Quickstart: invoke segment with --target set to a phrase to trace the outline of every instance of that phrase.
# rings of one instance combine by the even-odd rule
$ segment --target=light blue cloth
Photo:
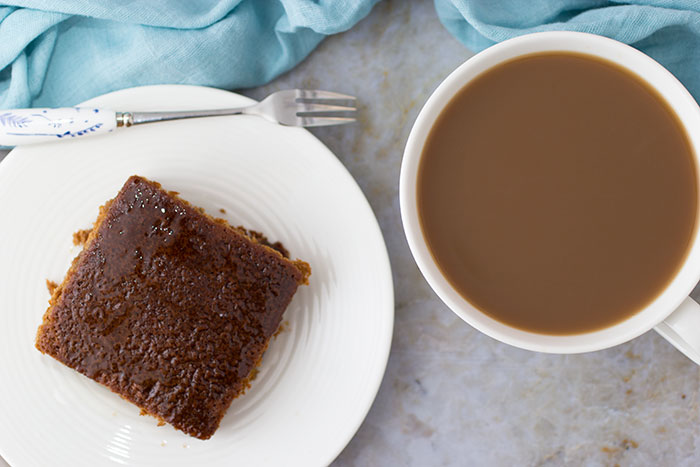
[[[700,0],[638,0],[616,1],[588,0],[434,0],[438,15],[447,29],[471,50],[479,51],[495,43],[517,36],[537,31],[566,30],[586,32],[603,35],[634,46],[649,55],[663,65],[681,81],[696,99],[700,102]]]
[[[67,106],[113,90],[140,85],[164,83],[195,84],[231,89],[261,85],[288,70],[305,58],[325,36],[347,30],[368,13],[378,0],[18,0],[0,1],[0,109],[34,106]]]

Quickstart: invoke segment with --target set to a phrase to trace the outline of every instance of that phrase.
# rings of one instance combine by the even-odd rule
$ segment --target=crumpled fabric
[[[700,101],[700,0],[631,0],[625,1],[575,0],[434,0],[440,21],[457,39],[476,52],[494,44],[521,35],[540,31],[567,30],[591,33],[609,37],[631,45],[655,59],[675,75],[695,97],[696,101]]]
[[[204,85],[227,89],[245,88],[264,84],[298,64],[327,36],[349,29],[367,14],[378,0],[186,0],[23,0],[4,2],[0,1],[0,108],[47,107],[70,106],[95,96],[119,89],[142,85],[167,83]]]

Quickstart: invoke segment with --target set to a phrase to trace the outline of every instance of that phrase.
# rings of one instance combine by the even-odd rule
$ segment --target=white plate
[[[375,218],[359,187],[333,154],[306,130],[275,125],[253,116],[212,118],[147,125],[103,136],[16,149],[0,164],[0,453],[12,466],[183,465],[257,465],[316,466],[330,463],[351,439],[373,402],[385,369],[393,328],[393,289],[387,251]],[[49,298],[44,279],[61,280],[77,250],[72,247],[72,232],[91,226],[102,203],[113,197],[132,173],[152,178],[212,214],[265,233],[272,240],[281,240],[293,256],[307,260],[312,266],[311,286],[300,288],[286,313],[288,328],[271,343],[251,390],[233,402],[215,435],[208,441],[199,441],[139,413],[139,409],[82,375],[37,352],[33,341]],[[236,106],[252,102],[243,96],[208,88],[184,86],[150,86],[114,92],[89,101],[89,105],[131,110],[178,109]]]

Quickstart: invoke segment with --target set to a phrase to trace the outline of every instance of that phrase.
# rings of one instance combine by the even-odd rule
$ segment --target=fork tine
[[[354,96],[347,95],[328,91],[316,90],[306,90],[298,89],[296,98],[307,99],[326,99],[349,100],[357,100]]]
[[[297,105],[297,116],[301,112],[323,112],[340,111],[344,111],[349,112],[358,110],[354,107],[322,104],[312,103],[301,103]]]
[[[355,122],[356,120],[355,118],[345,117],[298,117],[298,125],[305,127],[313,127],[334,125],[347,124]]]

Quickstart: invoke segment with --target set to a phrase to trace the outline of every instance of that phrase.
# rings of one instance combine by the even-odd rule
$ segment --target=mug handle
[[[655,327],[657,332],[691,360],[700,366],[700,304],[688,296],[673,313]]]

